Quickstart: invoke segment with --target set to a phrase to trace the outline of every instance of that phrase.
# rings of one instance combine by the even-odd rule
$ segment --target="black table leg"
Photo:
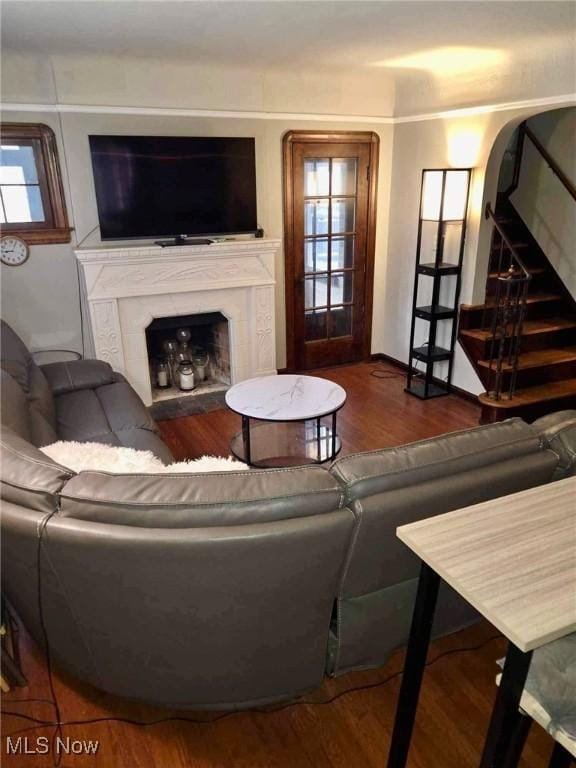
[[[519,762],[533,721],[528,715],[522,713],[516,724],[514,732],[510,734],[510,738],[505,760],[503,764],[502,768],[517,768]]]
[[[407,650],[391,745],[387,764],[388,768],[405,768],[408,755],[418,700],[428,650],[440,581],[440,576],[423,561],[421,569]]]
[[[316,422],[317,448],[317,457],[318,463],[322,463],[322,455],[321,432],[321,419],[317,417]]]
[[[15,660],[10,656],[6,650],[2,646],[1,653],[1,662],[2,672],[8,683],[12,686],[24,687],[27,686],[27,681],[21,670]]]
[[[556,743],[554,747],[548,767],[549,768],[572,768],[576,763],[576,762],[572,756],[563,746],[558,743]]]
[[[504,765],[512,736],[517,730],[519,719],[523,717],[519,710],[520,699],[523,691],[531,660],[532,652],[522,652],[513,643],[509,643],[506,659],[488,731],[480,764],[480,768],[500,768]]]
[[[332,415],[332,436],[331,434],[332,442],[332,453],[330,458],[333,460],[336,456],[336,449],[337,427],[337,412],[335,411]]]
[[[244,450],[244,455],[245,461],[249,466],[251,463],[251,453],[250,434],[250,430],[249,417],[242,414],[242,431]]]

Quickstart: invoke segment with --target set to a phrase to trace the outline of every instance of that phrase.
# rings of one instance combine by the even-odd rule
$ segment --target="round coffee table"
[[[253,378],[232,386],[226,393],[225,400],[228,407],[242,417],[242,431],[232,438],[230,447],[236,457],[250,465],[260,467],[279,467],[321,463],[333,460],[341,449],[341,442],[337,432],[337,412],[346,402],[346,391],[340,386],[323,378],[301,375],[279,375]],[[258,424],[252,424],[251,420],[256,420]],[[322,421],[328,417],[328,424]]]

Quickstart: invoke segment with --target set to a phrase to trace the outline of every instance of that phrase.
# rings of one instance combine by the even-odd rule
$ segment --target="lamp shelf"
[[[424,346],[413,348],[411,351],[411,356],[419,361],[427,363],[433,362],[437,362],[451,359],[453,353],[452,350],[437,346],[423,345]]]
[[[427,399],[449,394],[453,367],[459,297],[461,281],[471,169],[444,169],[423,170],[418,228],[408,371],[405,391],[421,399]],[[416,330],[417,320],[425,323],[426,343],[414,343],[417,337],[422,338],[422,325]],[[438,363],[447,363],[447,374],[435,375],[434,366]],[[446,276],[455,276],[455,280],[443,281]],[[425,370],[418,368],[418,363],[424,364]],[[423,276],[433,279],[421,280]]]
[[[439,305],[434,306],[430,305],[426,306],[416,307],[414,311],[416,316],[421,319],[429,320],[434,319],[452,319],[456,317],[456,308]]]
[[[405,388],[405,391],[421,399],[429,399],[448,395],[450,393],[450,389],[448,385],[441,385],[428,382],[428,387],[426,387],[426,382],[423,380],[415,380],[410,386]]]
[[[432,262],[430,263],[417,264],[417,270],[418,274],[429,275],[429,276],[446,275],[459,274],[460,270],[460,265],[447,262],[442,262],[436,263]]]

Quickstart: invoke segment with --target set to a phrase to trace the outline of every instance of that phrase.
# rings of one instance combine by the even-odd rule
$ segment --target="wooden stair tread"
[[[526,300],[526,304],[534,304],[553,301],[561,300],[563,298],[560,294],[552,292],[534,292],[527,295]],[[489,309],[495,308],[495,303],[487,302],[485,306]]]
[[[545,302],[561,300],[563,298],[560,294],[552,292],[533,292],[528,295],[526,299],[527,304],[533,304]],[[461,309],[465,311],[480,311],[484,309],[494,309],[495,304],[488,302],[488,303],[476,305],[462,305]]]
[[[573,328],[576,329],[576,319],[566,318],[554,317],[552,318],[545,318],[529,320],[524,321],[522,329],[522,336],[526,336],[534,334],[551,332]],[[490,328],[474,328],[472,329],[461,329],[460,334],[483,341],[491,338],[492,333]]]
[[[496,400],[490,399],[487,393],[482,393],[479,397],[480,402],[493,408],[502,409],[510,409],[563,398],[570,396],[576,397],[576,378],[569,379],[552,382],[539,386],[516,390],[512,399],[506,399]]]
[[[543,274],[547,272],[546,268],[542,267],[531,267],[527,266],[526,268],[528,273],[531,275]],[[504,276],[508,273],[506,271],[499,273],[497,271],[493,271],[488,274],[488,278],[494,279],[500,276]],[[513,274],[515,275],[520,274],[520,270],[516,269]]]
[[[490,423],[517,415],[530,420],[562,408],[576,408],[576,302],[570,299],[545,254],[506,195],[497,200],[495,219],[503,230],[493,229],[484,304],[461,306],[459,337],[462,346],[487,390],[478,397],[482,408],[481,423]],[[507,363],[507,358],[500,359],[502,379],[495,375],[499,348],[506,354],[514,349],[512,327],[499,322],[494,345],[491,323],[501,320],[496,304],[496,286],[507,288],[514,294],[527,290],[526,317],[522,324],[516,369]],[[513,265],[508,284],[498,279],[508,275],[504,267],[511,259]],[[501,400],[492,400],[489,395],[497,385],[501,390]],[[502,244],[509,241],[517,252],[518,260],[509,256],[509,249]],[[521,280],[525,274],[519,264],[524,265],[532,281]],[[507,389],[512,383],[517,388],[511,398]]]
[[[523,353],[518,356],[518,370],[526,370],[534,368],[569,362],[576,362],[576,346],[570,347],[550,348]],[[496,361],[484,360],[479,360],[478,365],[486,368],[490,368],[490,364]],[[512,366],[507,363],[502,366],[502,372],[508,372],[512,370]]]

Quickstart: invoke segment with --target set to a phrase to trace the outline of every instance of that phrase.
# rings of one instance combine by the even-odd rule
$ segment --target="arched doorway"
[[[533,115],[527,120],[513,120],[501,130],[492,148],[486,170],[483,206],[486,218],[480,228],[474,292],[479,302],[463,307],[460,316],[459,341],[487,391],[480,395],[483,422],[498,421],[518,414],[529,421],[545,413],[576,405],[576,253],[576,164],[575,160],[576,107],[568,107]]]

